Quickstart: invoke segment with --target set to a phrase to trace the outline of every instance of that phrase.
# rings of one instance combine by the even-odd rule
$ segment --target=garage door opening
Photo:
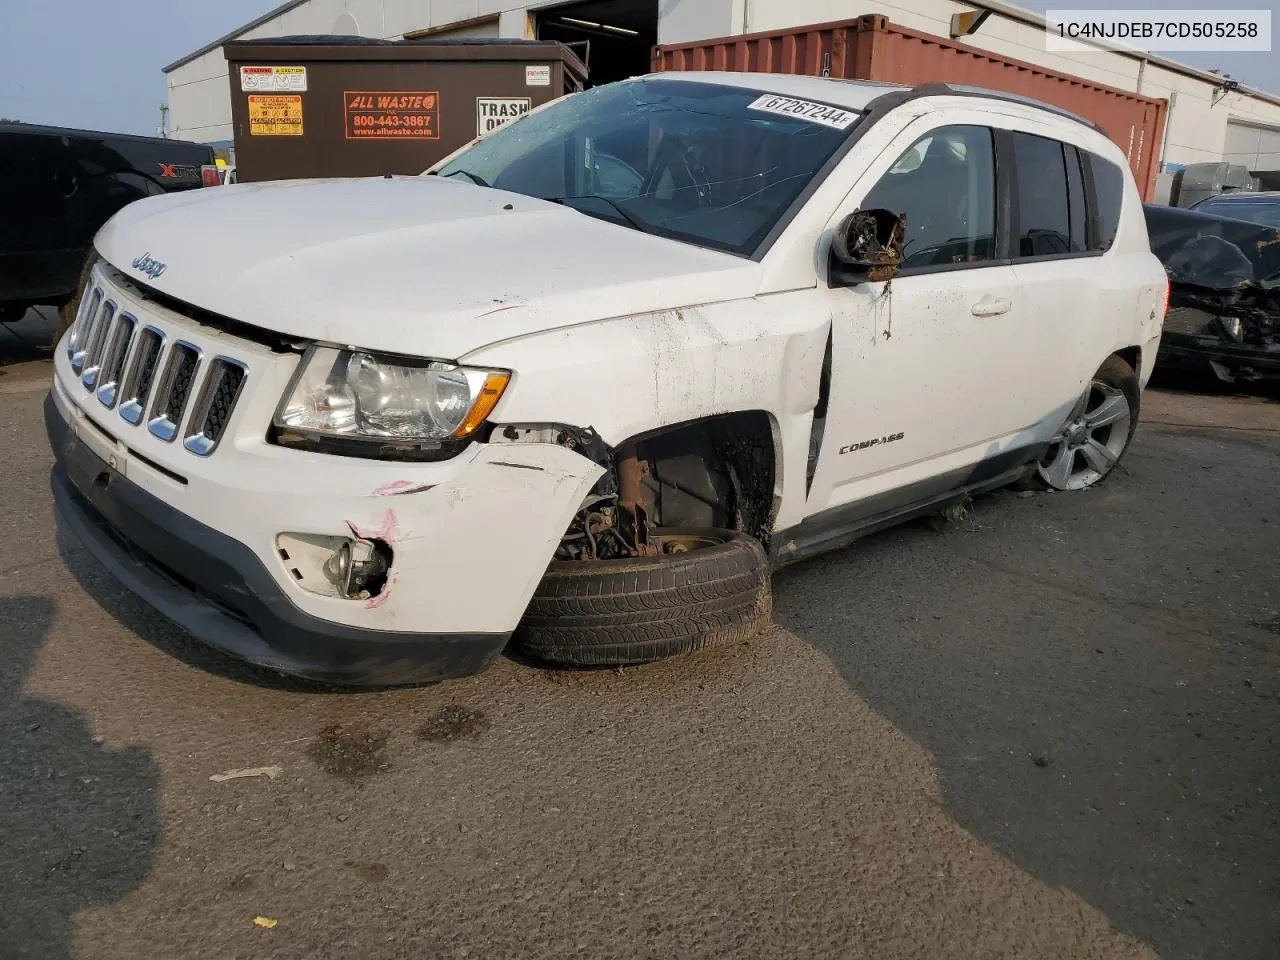
[[[535,15],[535,36],[540,40],[554,40],[569,44],[589,68],[589,86],[595,86],[650,72],[651,49],[657,42],[658,0],[583,0],[539,11]]]

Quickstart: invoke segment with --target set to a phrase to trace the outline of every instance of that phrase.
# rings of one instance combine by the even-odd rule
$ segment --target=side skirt
[[[964,468],[819,513],[790,528],[774,532],[770,537],[769,554],[774,570],[825,552],[842,548],[871,533],[938,511],[967,498],[1008,485],[1031,474],[1047,449],[1048,443],[1015,449]]]

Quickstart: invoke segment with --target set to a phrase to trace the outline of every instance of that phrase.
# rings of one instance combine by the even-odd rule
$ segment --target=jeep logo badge
[[[132,267],[138,270],[153,280],[157,279],[167,268],[166,264],[150,257],[149,252],[132,261]]]

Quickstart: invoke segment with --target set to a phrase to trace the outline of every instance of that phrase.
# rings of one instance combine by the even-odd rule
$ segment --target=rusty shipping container
[[[1144,200],[1152,200],[1168,103],[1005,57],[966,44],[897,26],[881,15],[867,15],[851,20],[654,48],[652,70],[716,70],[820,75],[915,85],[933,82],[978,86],[1026,96],[1066,109],[1098,124],[1126,155]]]
[[[299,178],[418,174],[458,148],[548,101],[583,88],[588,70],[567,46],[557,42],[513,40],[415,40],[385,41],[354,37],[318,36],[229,41],[223,48],[228,63],[238,180],[242,182]]]

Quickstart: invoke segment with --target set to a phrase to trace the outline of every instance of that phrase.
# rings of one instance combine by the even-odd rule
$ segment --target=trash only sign
[[[304,133],[302,99],[301,95],[248,95],[249,132],[251,136],[302,136]]]
[[[477,136],[482,139],[506,124],[530,111],[531,107],[531,98],[477,98]]]

